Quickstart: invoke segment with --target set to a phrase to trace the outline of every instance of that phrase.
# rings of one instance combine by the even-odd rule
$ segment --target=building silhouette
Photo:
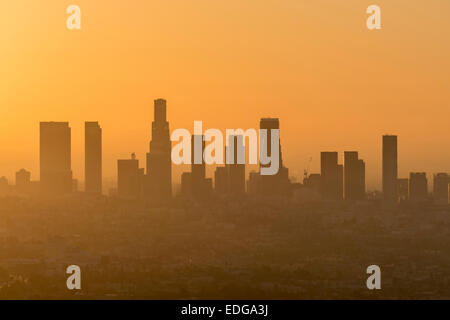
[[[383,143],[382,150],[382,181],[383,195],[385,200],[391,202],[397,202],[398,198],[397,189],[398,169],[397,140],[397,136],[391,135],[384,135],[382,142]]]
[[[289,196],[291,191],[290,188],[289,173],[288,169],[284,167],[282,156],[282,148],[279,135],[278,139],[279,151],[279,163],[278,172],[273,175],[261,175],[261,168],[269,167],[273,164],[260,164],[260,173],[258,189],[260,194],[267,196]],[[268,157],[272,156],[271,144],[272,136],[272,130],[280,130],[279,118],[262,118],[260,121],[260,130],[266,130],[267,134],[266,148]],[[260,141],[260,150],[262,145],[263,141]]]
[[[338,159],[338,152],[321,152],[321,195],[324,200],[338,200],[341,198],[339,194],[340,186],[339,188]]]
[[[140,197],[142,188],[143,176],[144,173],[142,169],[139,168],[139,160],[137,160],[135,154],[133,153],[130,159],[118,160],[118,196],[124,198],[136,198]]]
[[[72,189],[71,150],[71,129],[68,122],[40,122],[40,182],[41,190],[45,193],[54,195],[57,194],[71,193]]]
[[[170,199],[172,195],[172,177],[171,144],[169,128],[169,124],[166,118],[166,114],[167,110],[166,105],[166,100],[162,99],[158,99],[154,101],[154,120],[152,123],[152,139],[150,143],[149,153],[147,153],[147,166],[146,191],[146,195],[154,201],[161,201]]]
[[[411,172],[410,174],[409,185],[409,200],[412,201],[423,201],[427,200],[428,196],[428,183],[426,175],[426,173],[422,172]]]
[[[347,200],[363,200],[365,197],[365,165],[364,161],[358,158],[358,152],[354,151],[344,151],[344,198]]]
[[[31,173],[24,169],[22,169],[15,173],[15,181],[16,191],[20,194],[22,194],[30,192],[31,186]]]
[[[448,197],[450,179],[450,175],[446,173],[438,173],[434,175],[433,180],[433,198],[436,203],[441,204],[448,204],[449,202],[449,195]]]
[[[98,122],[85,122],[85,192],[91,193],[102,194],[102,128],[100,127]]]

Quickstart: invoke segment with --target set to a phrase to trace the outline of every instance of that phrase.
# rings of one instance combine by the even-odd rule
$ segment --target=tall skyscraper
[[[339,190],[338,163],[338,152],[321,152],[321,193],[324,200],[339,200]]]
[[[99,122],[86,122],[85,125],[85,191],[91,193],[95,193],[102,194],[102,130],[98,123]]]
[[[166,118],[166,100],[162,99],[158,99],[154,101],[154,120],[152,123],[152,139],[150,143],[150,151],[147,155],[147,195],[154,200],[168,200],[172,195],[172,181],[171,144],[169,128],[169,124]]]
[[[397,189],[398,169],[397,140],[397,136],[389,135],[384,135],[383,138],[382,168],[382,182],[384,199],[391,202],[397,202],[398,198]]]
[[[258,189],[261,194],[265,195],[286,196],[290,194],[290,188],[289,173],[288,168],[283,167],[282,152],[280,139],[280,135],[278,138],[279,151],[279,155],[278,172],[273,175],[261,175],[259,181],[260,184]],[[267,134],[267,139],[266,144],[267,154],[270,158],[272,155],[271,145],[272,135],[272,130],[280,130],[280,124],[278,118],[262,118],[260,121],[260,130],[266,130]],[[261,168],[268,167],[274,164],[260,164],[260,174],[261,172]]]
[[[143,172],[139,168],[139,160],[137,160],[134,152],[131,156],[131,159],[118,160],[118,196],[126,198],[139,198],[142,186],[142,178]]]
[[[347,200],[363,200],[365,197],[365,165],[364,161],[358,158],[358,152],[352,151],[344,151],[344,198]]]
[[[409,200],[414,201],[422,201],[427,200],[428,196],[428,183],[426,175],[426,173],[422,172],[412,172],[410,173],[409,186]]]
[[[450,181],[450,175],[446,173],[438,173],[434,175],[433,184],[433,198],[436,203],[441,204],[448,204],[448,188]]]
[[[70,193],[72,189],[71,151],[71,129],[68,122],[40,122],[40,180],[41,190],[48,194],[59,194]]]

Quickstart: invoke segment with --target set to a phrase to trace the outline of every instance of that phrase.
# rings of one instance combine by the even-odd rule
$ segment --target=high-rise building
[[[71,129],[68,122],[40,122],[40,180],[41,190],[48,194],[59,194],[70,193],[72,189],[71,151]]]
[[[324,200],[339,200],[339,190],[338,163],[338,152],[321,152],[321,194]]]
[[[280,139],[278,135],[279,156],[278,167],[278,172],[273,175],[261,175],[261,168],[270,167],[277,164],[268,163],[270,164],[260,164],[259,192],[266,196],[287,196],[291,194],[288,168],[284,167],[283,163]],[[267,156],[272,158],[272,130],[280,130],[279,118],[262,118],[260,121],[260,130],[266,130],[267,134],[266,144]],[[260,141],[260,150],[263,146],[264,141]]]
[[[384,200],[391,202],[397,202],[398,198],[397,189],[398,169],[397,140],[397,136],[391,135],[384,135],[383,138],[382,168],[382,181]]]
[[[226,165],[229,187],[228,191],[232,194],[245,194],[245,157],[244,138],[241,134],[236,136],[229,136],[229,140],[226,149],[226,154],[230,156]]]
[[[172,181],[171,144],[169,128],[169,124],[166,118],[166,114],[167,110],[166,105],[166,100],[162,99],[158,99],[154,101],[154,120],[152,123],[152,139],[150,143],[150,150],[147,154],[147,195],[154,200],[168,200],[172,195]]]
[[[118,193],[119,197],[130,198],[139,198],[142,186],[142,178],[143,172],[139,168],[139,160],[137,160],[135,154],[133,153],[130,159],[118,160]]]
[[[434,175],[433,184],[433,198],[436,203],[443,204],[447,204],[449,203],[448,194],[448,186],[450,182],[450,175],[446,173],[438,173]]]
[[[420,172],[411,172],[410,174],[409,185],[409,200],[414,201],[423,201],[427,200],[428,196],[428,183],[426,175],[426,173]]]
[[[363,200],[365,197],[365,165],[364,161],[358,158],[358,152],[354,151],[344,151],[344,198],[347,200]]]
[[[26,193],[30,191],[31,183],[31,173],[24,169],[22,169],[17,172],[16,173],[15,178],[16,176],[16,191],[19,193]]]
[[[85,122],[85,191],[89,193],[93,193],[102,194],[102,130],[98,122]]]

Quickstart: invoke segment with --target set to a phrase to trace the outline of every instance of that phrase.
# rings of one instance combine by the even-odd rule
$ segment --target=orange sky
[[[204,128],[256,128],[261,117],[280,117],[284,162],[299,179],[312,156],[311,170],[319,172],[319,154],[320,150],[333,151],[357,150],[366,161],[368,188],[379,187],[381,180],[381,134],[399,134],[399,174],[404,177],[411,171],[450,171],[450,0],[386,0],[258,0],[154,0],[41,0],[15,0],[0,2],[0,173],[13,181],[14,172],[23,167],[32,170],[32,179],[39,179],[39,121],[69,121],[72,128],[73,171],[76,178],[84,179],[83,121],[99,121],[104,131],[104,178],[116,178],[116,160],[135,152],[143,165],[150,138],[153,100],[161,97],[168,100],[168,114],[171,130],[182,127],[192,129],[194,120],[203,120]],[[382,8],[382,31],[369,31],[366,27],[366,7],[376,3]],[[80,5],[82,12],[82,31],[66,30],[66,7],[71,4]],[[174,169],[176,182],[180,170]]]

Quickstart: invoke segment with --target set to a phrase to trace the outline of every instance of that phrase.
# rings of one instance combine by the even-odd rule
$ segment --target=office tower
[[[434,175],[433,184],[433,198],[436,203],[441,204],[448,204],[448,186],[450,182],[450,178],[449,174],[445,173],[438,173]]]
[[[365,197],[365,165],[364,161],[358,158],[358,152],[352,151],[344,151],[344,198],[347,200],[363,200]]]
[[[227,167],[217,167],[215,173],[215,192],[220,195],[223,195],[228,193],[229,189],[228,172]]]
[[[30,191],[31,185],[31,173],[24,169],[22,169],[17,172],[16,173],[15,178],[16,176],[16,191],[19,193],[26,193]]]
[[[154,120],[152,123],[152,139],[150,143],[150,149],[148,154],[147,152],[147,182],[148,184],[146,194],[154,200],[167,200],[171,198],[172,194],[172,181],[171,144],[169,128],[169,124],[166,118],[166,100],[160,99],[154,100]]]
[[[72,189],[71,151],[71,129],[68,122],[40,122],[40,181],[41,189],[44,193],[51,194],[59,194],[70,193]]]
[[[338,164],[338,200],[342,200],[344,197],[344,166]]]
[[[273,175],[260,175],[259,184],[259,192],[264,195],[269,196],[275,195],[276,196],[289,196],[291,191],[290,188],[289,173],[288,169],[283,166],[282,153],[281,149],[280,136],[278,137],[279,153],[278,172]],[[260,121],[260,130],[266,130],[267,134],[266,149],[267,147],[267,154],[270,158],[272,155],[271,145],[272,135],[272,130],[280,130],[279,118],[262,118]],[[269,167],[273,164],[260,164],[260,174],[261,172],[261,168]],[[263,141],[260,141],[260,150],[262,146]]]
[[[384,199],[391,202],[397,202],[398,199],[397,192],[398,164],[397,163],[397,136],[389,135],[384,135],[383,138],[382,165],[382,182]]]
[[[229,136],[229,140],[226,149],[227,158],[228,160],[226,166],[228,178],[229,187],[228,191],[232,194],[245,194],[245,156],[244,137],[241,135],[237,135],[235,136]]]
[[[409,194],[409,179],[405,178],[406,179],[398,179],[398,197],[400,201],[404,201],[408,200]]]
[[[93,193],[102,194],[102,130],[98,123],[99,122],[85,122],[85,191],[89,193]]]
[[[427,200],[428,196],[428,184],[427,180],[426,173],[412,173],[414,172],[410,173],[409,186],[409,200],[414,201],[422,201]]]
[[[338,152],[321,152],[321,194],[324,200],[339,200],[339,191],[338,166]]]
[[[131,156],[132,159],[118,160],[118,193],[119,197],[131,198],[135,198],[139,197],[141,188],[141,180],[142,170],[139,169],[139,160],[137,160],[134,152]]]

